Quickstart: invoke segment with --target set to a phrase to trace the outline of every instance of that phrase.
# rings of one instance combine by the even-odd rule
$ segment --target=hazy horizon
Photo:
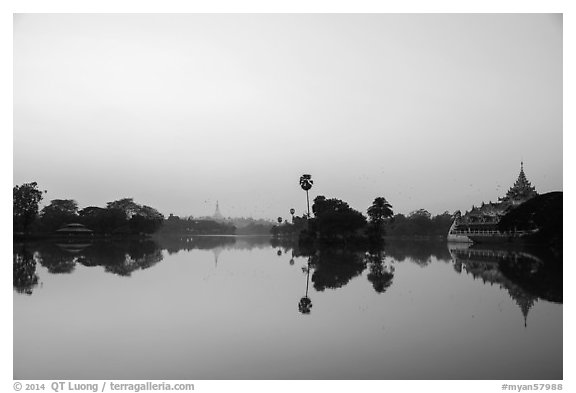
[[[562,14],[14,14],[14,185],[34,181],[47,192],[44,203],[54,199],[75,199],[81,208],[127,197],[157,209],[165,215],[212,216],[217,199],[224,217],[287,218],[292,207],[299,216],[306,210],[306,195],[297,182],[302,174],[310,173],[315,183],[309,194],[341,199],[364,213],[375,197],[384,196],[398,214],[424,208],[433,214],[463,210],[502,197],[518,176],[522,160],[527,177],[540,193],[563,190],[562,69]]]

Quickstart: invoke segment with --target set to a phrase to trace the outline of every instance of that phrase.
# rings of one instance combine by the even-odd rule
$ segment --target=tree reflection
[[[14,245],[13,260],[13,288],[19,293],[30,295],[33,293],[33,289],[38,283],[38,277],[36,273],[36,262],[32,253],[23,245]]]
[[[386,242],[385,248],[387,255],[399,262],[401,262],[408,259],[420,266],[424,267],[431,263],[433,257],[437,260],[448,262],[452,259],[446,245],[446,241],[409,239],[394,239],[396,240]]]
[[[97,243],[85,251],[85,259],[80,262],[86,266],[104,266],[106,272],[113,273],[122,276],[130,276],[134,271],[146,269],[161,261],[163,258],[161,251],[156,242],[149,240],[132,240],[134,241],[118,242]]]
[[[37,261],[51,273],[55,274],[72,273],[78,264],[88,267],[103,266],[105,271],[123,276],[129,276],[136,270],[144,270],[163,260],[162,251],[154,241],[146,239],[135,239],[123,241],[98,241],[91,243],[66,243],[56,244],[48,242],[41,242],[34,245],[37,257]],[[15,260],[17,256],[15,252],[14,256]]]
[[[312,303],[310,299],[306,296],[302,298],[301,298],[298,305],[299,312],[303,314],[310,314],[312,306]]]
[[[307,276],[305,296],[300,299],[298,306],[299,312],[303,314],[310,314],[312,306],[312,304],[311,300],[308,296],[309,283],[310,279],[310,266],[311,258],[308,258],[307,267],[302,270],[306,269]]]
[[[36,247],[38,254],[38,262],[52,274],[68,274],[74,271],[77,262],[85,257],[81,254],[85,248],[90,246],[90,244],[80,244],[68,243],[64,244],[44,243],[40,243]]]
[[[363,253],[346,249],[328,248],[324,248],[311,257],[311,265],[315,269],[311,279],[317,292],[328,288],[332,289],[339,288],[347,284],[353,278],[361,274],[366,266]]]
[[[383,250],[374,250],[366,253],[365,260],[366,264],[368,265],[369,271],[367,278],[372,284],[377,293],[384,293],[392,284],[395,269],[392,264],[385,264],[385,256]]]
[[[234,247],[237,241],[237,238],[229,236],[177,236],[162,236],[155,239],[162,248],[167,250],[169,254],[173,254],[182,250],[189,251],[194,249],[209,250],[217,248],[221,248],[221,249]],[[268,244],[268,238],[265,244]]]

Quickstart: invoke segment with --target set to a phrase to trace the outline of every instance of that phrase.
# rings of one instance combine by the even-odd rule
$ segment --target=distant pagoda
[[[224,216],[221,213],[219,207],[219,202],[217,201],[216,205],[215,212],[212,217],[215,221],[222,221],[224,220]]]

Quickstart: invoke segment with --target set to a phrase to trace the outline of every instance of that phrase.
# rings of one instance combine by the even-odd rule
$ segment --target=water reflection
[[[133,241],[125,242],[95,243],[84,251],[85,259],[79,261],[86,266],[104,266],[106,272],[113,273],[122,276],[130,276],[134,271],[148,269],[164,259],[161,250],[157,243],[151,240],[135,240]]]
[[[383,293],[391,286],[394,275],[395,268],[392,262],[386,263],[385,255],[383,250],[373,250],[370,252],[366,252],[365,261],[368,266],[369,272],[366,278],[372,283],[374,290],[378,293]]]
[[[341,249],[327,248],[319,251],[312,256],[310,260],[310,264],[314,271],[311,277],[315,291],[323,291],[326,289],[334,289],[339,288],[345,285],[353,278],[361,274],[366,266],[363,253]]]
[[[47,268],[48,272],[55,274],[68,274],[73,272],[77,263],[85,262],[84,250],[92,244],[88,243],[73,243],[67,244],[45,243],[39,243],[34,246],[38,256],[38,261],[42,266]]]
[[[105,241],[86,243],[63,243],[41,242],[15,248],[14,259],[14,271],[21,272],[24,261],[28,259],[27,247],[31,248],[36,256],[35,260],[52,274],[67,274],[72,273],[78,264],[88,267],[103,266],[105,271],[122,276],[130,276],[132,272],[141,269],[146,269],[163,260],[161,249],[156,242],[149,240],[132,240],[121,242]]]
[[[16,377],[117,378],[286,378],[452,379],[562,377],[562,307],[550,302],[562,303],[562,262],[539,250],[462,247],[430,242],[389,241],[381,248],[308,248],[268,238],[198,237],[191,238],[94,242],[42,242],[14,245],[14,371]],[[309,360],[319,353],[325,361]],[[42,320],[43,329],[37,329],[37,320]],[[131,278],[120,279],[107,273]],[[217,264],[221,252],[223,264]],[[147,274],[135,273],[147,268]]]
[[[310,277],[310,267],[311,257],[308,258],[308,259],[306,268],[305,268],[307,275],[305,296],[300,299],[298,306],[299,312],[303,314],[310,314],[312,306],[312,304],[311,300],[308,296],[309,285]]]
[[[166,249],[169,254],[174,254],[184,250],[185,251],[190,251],[195,249],[208,250],[218,250],[218,252],[224,249],[240,246],[237,243],[237,238],[233,236],[164,236],[155,240],[165,249]]]
[[[451,255],[444,241],[440,241],[412,240],[397,239],[387,242],[385,245],[386,254],[398,262],[408,260],[420,266],[426,266],[434,259],[441,261],[449,262],[451,259]]]
[[[309,257],[309,267],[313,268],[312,280],[315,291],[323,291],[326,289],[335,289],[340,288],[346,285],[355,277],[359,276],[368,268],[369,271],[367,277],[376,292],[381,293],[385,292],[392,284],[395,269],[392,259],[386,260],[384,249],[377,248],[365,251],[331,248],[322,248]]]
[[[78,265],[89,267],[102,266],[105,271],[122,276],[129,276],[136,270],[148,269],[163,260],[162,249],[170,254],[197,249],[210,250],[214,253],[215,267],[222,250],[248,250],[274,247],[275,254],[279,257],[289,257],[289,264],[293,266],[298,259],[306,258],[307,287],[299,307],[300,312],[309,313],[311,306],[308,287],[310,279],[316,292],[344,287],[354,278],[366,272],[366,277],[376,293],[384,293],[392,287],[398,263],[409,262],[426,268],[433,260],[452,262],[455,272],[468,275],[490,285],[497,285],[506,289],[525,315],[539,298],[558,303],[562,303],[562,259],[541,250],[496,248],[418,241],[391,241],[381,247],[367,250],[339,248],[301,249],[292,241],[258,237],[205,236],[201,237],[169,237],[155,240],[147,239],[120,241],[104,241],[65,243],[41,242],[15,245],[13,258],[14,288],[19,293],[31,294],[39,279],[36,270],[36,262],[45,267],[50,274],[71,274]]]
[[[13,260],[13,287],[18,293],[30,295],[33,293],[33,289],[38,283],[38,276],[36,273],[36,262],[31,252],[23,245],[19,244],[20,245],[14,245]]]
[[[509,295],[516,303],[522,312],[526,327],[529,312],[539,298],[556,303],[562,303],[562,262],[551,255],[545,250],[537,249],[521,249],[490,247],[479,245],[472,246],[457,244],[448,244],[449,250],[452,257],[455,271],[460,274],[464,273],[472,276],[474,280],[481,279],[484,284],[497,285],[507,291]]]

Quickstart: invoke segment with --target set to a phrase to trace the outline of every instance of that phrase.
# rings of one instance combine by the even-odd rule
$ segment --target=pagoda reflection
[[[505,290],[520,308],[526,327],[529,312],[536,302],[541,299],[562,304],[562,267],[561,262],[555,260],[548,255],[524,249],[488,248],[484,246],[455,243],[447,243],[452,259],[455,272],[471,275],[474,280],[479,279],[485,284],[496,285]]]

